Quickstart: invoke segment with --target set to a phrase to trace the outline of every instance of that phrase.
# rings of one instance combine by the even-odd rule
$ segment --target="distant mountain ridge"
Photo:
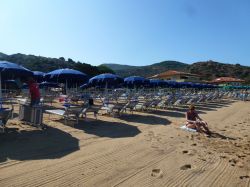
[[[187,69],[189,65],[187,64],[176,61],[162,61],[164,62],[156,63],[151,65],[143,66],[134,66],[115,64],[101,64],[111,69],[117,73],[115,74],[117,74],[123,77],[130,76],[134,75],[147,77],[160,73],[164,71],[170,70],[187,71]]]
[[[221,77],[230,77],[239,78],[245,80],[250,83],[250,67],[248,66],[243,66],[239,64],[226,64],[218,62],[213,61],[209,60],[211,61],[199,62],[193,63],[190,67],[189,65],[188,71],[191,73],[199,74],[208,79],[209,80],[216,79],[214,78]]]
[[[186,72],[191,73],[198,74],[202,76],[204,80],[211,80],[217,77],[222,77],[226,76],[238,78],[243,79],[250,83],[250,66],[243,66],[239,64],[228,64],[212,61],[213,60],[207,61],[197,62],[192,64],[188,64],[176,61],[165,61],[145,66],[135,66],[115,64],[103,64],[99,66],[93,66],[89,64],[77,61],[77,62],[69,58],[67,60],[63,57],[57,58],[51,58],[39,56],[32,55],[28,55],[17,53],[18,54],[8,55],[0,52],[0,60],[4,60],[19,64],[33,71],[39,71],[48,72],[56,69],[63,68],[70,68],[75,69],[87,74],[91,77],[103,73],[115,73],[123,77],[131,76],[135,75],[139,76],[148,77],[161,73],[168,70],[173,70]]]
[[[217,62],[210,60],[211,61],[206,61],[198,62],[191,64],[186,64],[181,62],[175,61],[165,61],[146,66],[134,66],[114,64],[102,64],[108,67],[114,71],[119,75],[124,77],[129,76],[136,75],[145,77],[149,77],[163,72],[169,70],[173,70],[186,72],[196,74],[198,74],[202,76],[204,80],[210,80],[214,79],[218,77],[233,77],[243,79],[250,83],[250,67],[248,66],[243,66],[239,64],[228,64]]]
[[[56,58],[51,58],[39,56],[21,54],[19,53],[11,55],[7,55],[3,53],[0,52],[0,60],[12,62],[23,66],[33,71],[41,71],[46,73],[57,69],[64,68],[69,68],[78,70],[84,73],[85,73],[91,77],[102,73],[114,73],[114,71],[105,66],[93,66],[89,64],[79,62],[79,61],[76,62],[70,58],[67,59],[67,61],[64,57]]]

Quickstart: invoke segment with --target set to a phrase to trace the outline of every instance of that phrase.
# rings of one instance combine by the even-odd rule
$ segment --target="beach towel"
[[[189,128],[185,125],[184,125],[180,127],[183,131],[184,130],[191,132],[197,132],[197,130],[195,129]]]

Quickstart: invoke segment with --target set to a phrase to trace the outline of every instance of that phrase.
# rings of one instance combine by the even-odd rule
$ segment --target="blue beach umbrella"
[[[28,89],[29,87],[27,83],[24,83],[21,88],[22,89]]]
[[[0,61],[0,70],[1,78],[6,80],[9,79],[18,78],[31,77],[33,76],[33,72],[27,69],[22,66],[18,65],[17,64],[6,61]]]
[[[171,80],[166,80],[164,81],[166,86],[166,87],[175,88],[179,87],[176,85],[179,84],[175,81]]]
[[[50,82],[66,83],[65,82],[67,81],[69,83],[82,83],[86,82],[88,78],[86,74],[81,72],[77,70],[71,69],[65,68],[67,69],[58,69],[50,72],[46,74],[45,75],[45,79]]]
[[[3,84],[5,89],[10,89],[15,90],[19,88],[18,84],[16,80],[3,80],[2,82],[2,86]]]
[[[39,88],[59,88],[60,86],[59,87],[58,83],[50,82],[45,82],[47,81],[43,82],[39,84]]]
[[[44,72],[37,71],[33,71],[34,79],[38,82],[43,82],[45,74]]]
[[[89,84],[87,83],[84,84],[80,86],[81,89],[85,89],[89,88]]]
[[[199,83],[194,83],[193,86],[193,88],[197,88],[198,89],[202,88],[201,84]]]
[[[91,78],[88,83],[91,86],[98,86],[103,87],[105,86],[106,88],[111,87],[115,87],[120,85],[124,82],[122,78],[114,74],[106,73],[105,74],[101,74]]]
[[[180,88],[190,88],[191,85],[187,82],[178,82],[179,89]]]
[[[135,76],[132,76],[124,78],[124,84],[127,86],[138,86],[136,87],[140,86],[144,86],[149,84],[150,83],[149,79],[143,78],[145,77]]]
[[[18,65],[17,64],[6,61],[0,61],[0,99],[2,96],[2,89],[1,80],[4,79],[4,80],[16,78],[24,78],[31,77],[33,76],[33,72],[27,69],[22,66]]]
[[[164,80],[156,79],[150,79],[150,85],[153,87],[162,87],[166,85],[166,82]]]
[[[81,72],[77,70],[71,69],[65,68],[67,69],[58,69],[50,72],[45,75],[45,80],[49,82],[65,83],[66,91],[70,84],[71,85],[75,85],[82,84],[88,80],[88,76],[84,73]]]

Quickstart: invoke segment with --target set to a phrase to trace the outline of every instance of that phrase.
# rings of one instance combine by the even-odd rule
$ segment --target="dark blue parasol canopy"
[[[106,74],[101,74],[91,78],[88,83],[91,86],[96,86],[105,87],[103,86],[111,87],[115,87],[120,85],[124,82],[122,78],[116,75],[108,73],[104,73]]]
[[[50,82],[67,83],[83,83],[87,81],[88,80],[88,76],[84,73],[81,72],[77,70],[71,69],[67,69],[67,68],[65,69],[58,69],[50,72],[45,75],[45,80],[49,81]]]
[[[37,71],[33,71],[34,79],[38,82],[43,82],[45,74],[44,72]]]
[[[0,98],[2,98],[2,83],[1,85],[2,79],[4,80],[18,78],[24,78],[31,77],[33,76],[33,72],[27,69],[22,66],[18,65],[17,64],[6,61],[0,61]]]
[[[178,88],[179,86],[178,82],[171,80],[165,80],[165,83],[166,87],[174,88]]]
[[[127,86],[142,86],[149,85],[150,82],[149,79],[143,78],[145,77],[135,76],[132,76],[124,78],[124,84]]]
[[[47,81],[43,82],[39,84],[39,88],[59,88],[60,86],[59,87],[58,83],[50,82],[45,82]]]
[[[3,80],[2,83],[3,88],[5,89],[9,89],[14,90],[19,89],[19,88],[18,84],[16,80]]]
[[[92,87],[87,83],[84,84],[79,87],[82,89],[88,89],[86,88]]]
[[[158,79],[150,79],[150,85],[153,87],[162,87],[166,86],[166,82],[164,80]]]
[[[33,76],[33,72],[25,68],[24,67],[17,64],[6,61],[0,61],[0,70],[1,78],[5,80],[10,79],[16,78],[31,77]]]

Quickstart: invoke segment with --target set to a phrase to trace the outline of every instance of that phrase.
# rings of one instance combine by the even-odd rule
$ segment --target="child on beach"
[[[186,126],[189,128],[196,129],[198,132],[208,134],[206,135],[211,135],[211,133],[208,127],[208,124],[200,118],[196,111],[195,110],[195,106],[190,104],[189,109],[186,113]]]

